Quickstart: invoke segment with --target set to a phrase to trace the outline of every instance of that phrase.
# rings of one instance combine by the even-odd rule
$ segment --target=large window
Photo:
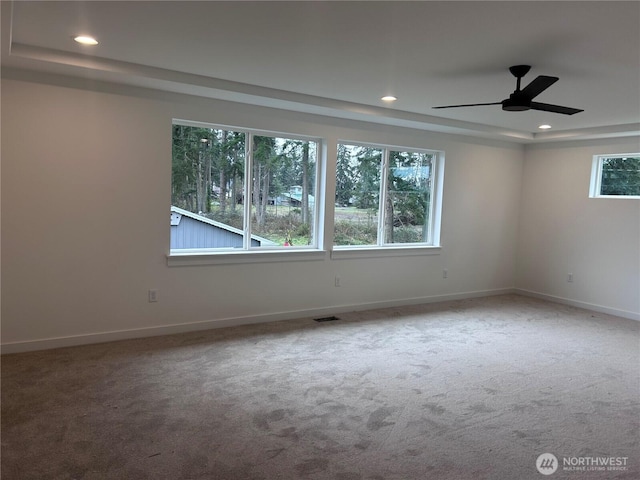
[[[640,153],[634,153],[632,154],[602,155],[595,156],[593,160],[590,194],[591,197],[631,198],[640,198]]]
[[[249,250],[318,248],[316,218],[318,141],[306,138],[268,135],[262,132],[240,131],[205,125],[174,123],[173,128],[171,232],[171,252],[199,253],[205,250],[223,251],[231,249]]]
[[[340,143],[338,147],[336,178],[336,201],[334,223],[334,245],[338,247],[394,246],[403,245],[438,245],[438,218],[439,214],[438,173],[443,161],[439,152],[401,149],[389,147]]]

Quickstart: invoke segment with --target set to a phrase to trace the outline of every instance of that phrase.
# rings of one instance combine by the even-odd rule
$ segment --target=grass
[[[254,234],[267,239],[279,245],[284,245],[288,237],[293,246],[310,245],[311,239],[309,226],[302,223],[300,209],[292,206],[268,205],[266,209],[266,222],[262,229],[255,228],[255,218],[252,224],[252,230]],[[344,245],[368,245],[376,243],[378,215],[377,211],[369,209],[360,209],[352,206],[348,207],[335,206],[335,230],[334,237],[337,244]],[[206,214],[207,217],[239,229],[243,229],[243,205],[236,205],[235,212],[228,208],[224,213],[220,211],[219,205],[215,202],[212,206],[212,212]]]

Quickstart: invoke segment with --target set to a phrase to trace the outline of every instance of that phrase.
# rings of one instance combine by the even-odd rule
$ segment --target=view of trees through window
[[[640,196],[640,156],[626,156],[624,157],[606,157],[602,159],[600,191],[600,195]]]
[[[191,228],[208,228],[206,235],[217,236],[215,247],[238,247],[238,241],[229,240],[221,244],[219,238],[241,236],[240,244],[246,246],[302,246],[314,244],[314,218],[316,191],[316,175],[318,144],[313,141],[267,136],[221,129],[173,124],[172,180],[172,205],[197,215],[189,220],[203,218],[213,221]],[[182,235],[205,235],[187,232]]]
[[[338,150],[336,176],[336,199],[334,244],[339,245],[375,245],[430,242],[429,230],[433,165],[435,158],[433,153],[400,151],[377,147],[339,144]]]

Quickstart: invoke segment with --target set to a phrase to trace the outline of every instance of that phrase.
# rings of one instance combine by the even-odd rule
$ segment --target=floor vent
[[[338,317],[334,316],[327,316],[329,317],[324,317],[313,319],[317,322],[326,322],[340,320]]]

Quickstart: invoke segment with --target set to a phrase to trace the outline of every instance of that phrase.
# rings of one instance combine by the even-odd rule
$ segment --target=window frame
[[[605,154],[593,155],[591,174],[589,197],[592,198],[615,199],[619,199],[636,200],[640,199],[640,195],[605,195],[601,194],[602,188],[602,182],[603,166],[605,159],[611,158],[632,157],[640,157],[640,153],[625,153]]]
[[[284,246],[280,245],[255,247],[251,245],[252,233],[251,217],[253,205],[251,201],[243,202],[243,244],[241,248],[233,247],[213,248],[169,249],[168,266],[266,262],[320,260],[325,258],[326,253],[323,249],[323,236],[324,229],[321,224],[322,205],[326,194],[322,189],[322,178],[325,167],[326,143],[320,137],[233,126],[173,118],[171,126],[177,125],[230,131],[245,134],[244,187],[243,192],[246,198],[250,198],[253,190],[253,137],[259,136],[311,142],[316,143],[314,190],[315,201],[312,210],[312,220],[313,244]]]
[[[440,150],[410,147],[379,143],[375,143],[338,139],[336,143],[336,150],[342,145],[380,149],[382,152],[378,208],[378,219],[376,245],[337,245],[332,241],[331,259],[337,259],[361,258],[374,257],[439,254],[441,250],[440,240],[445,158],[445,152]],[[385,243],[384,238],[384,203],[388,194],[387,187],[390,164],[389,160],[391,151],[400,152],[429,154],[433,156],[431,171],[431,195],[428,216],[429,222],[427,226],[427,241],[423,242],[403,243]],[[332,223],[335,229],[335,212]]]

